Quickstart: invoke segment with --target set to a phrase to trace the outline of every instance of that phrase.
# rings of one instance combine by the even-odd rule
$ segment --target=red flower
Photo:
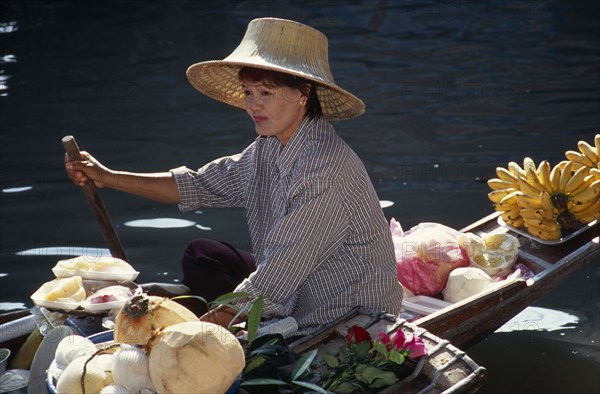
[[[376,336],[376,340],[385,345],[390,345],[392,341],[392,340],[388,334],[384,332],[379,332]]]
[[[392,345],[395,350],[402,350],[404,347],[406,339],[405,335],[403,331],[399,329],[394,333],[393,337],[393,341]]]
[[[427,354],[427,350],[425,345],[423,341],[419,338],[413,335],[410,340],[405,343],[405,350],[409,351],[409,358],[415,359]]]
[[[357,325],[353,325],[349,330],[345,338],[348,344],[358,344],[366,341],[371,342],[371,337],[369,333],[363,328]]]
[[[379,332],[376,336],[375,341],[376,345],[378,343],[384,345],[388,352],[392,350],[392,340],[390,336],[387,333],[383,332]]]

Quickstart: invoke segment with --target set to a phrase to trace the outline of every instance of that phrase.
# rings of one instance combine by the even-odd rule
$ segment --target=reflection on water
[[[2,189],[2,192],[5,193],[17,193],[31,190],[32,188],[32,186],[25,186],[23,187],[18,187]]]
[[[562,311],[538,307],[528,307],[502,326],[495,332],[509,332],[533,330],[542,331],[553,331],[567,329],[576,329],[580,319],[576,316]]]
[[[381,208],[386,208],[390,207],[394,205],[394,203],[393,201],[385,200],[380,200],[380,204]]]
[[[173,228],[181,228],[194,226],[198,223],[191,221],[182,219],[172,218],[154,218],[152,219],[141,219],[129,221],[123,224],[129,227],[135,227],[158,228],[162,229]]]
[[[105,248],[84,247],[74,246],[51,246],[47,247],[33,248],[16,252],[16,256],[89,256],[98,257],[105,256],[111,256],[110,251]]]
[[[27,308],[26,304],[22,302],[0,302],[0,310],[3,311],[21,310]]]

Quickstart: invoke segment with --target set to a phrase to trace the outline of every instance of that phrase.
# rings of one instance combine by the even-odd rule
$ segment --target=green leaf
[[[302,355],[300,359],[294,364],[292,371],[292,380],[296,380],[307,370],[317,354],[318,350],[319,349],[315,349]]]
[[[328,367],[333,368],[335,368],[339,366],[339,360],[334,356],[328,353],[325,353],[323,357]]]
[[[393,351],[389,353],[388,360],[395,363],[399,365],[403,364],[405,360],[405,358],[403,354],[397,351]]]
[[[243,292],[229,292],[231,293],[226,293],[216,298],[211,304],[219,305],[232,300],[247,298],[251,296],[249,293]]]
[[[356,390],[362,388],[358,385],[350,382],[343,382],[343,383],[336,387],[335,389],[335,393],[340,394],[350,394],[354,392]]]
[[[355,354],[357,358],[357,359],[362,360],[366,359],[369,354],[370,349],[371,347],[371,343],[366,341],[358,344],[354,347]]]
[[[383,357],[387,359],[388,355],[388,350],[386,345],[380,342],[376,342],[373,346],[373,350]]]
[[[241,386],[245,386],[264,385],[289,385],[289,384],[283,381],[275,379],[267,378],[255,378],[257,379],[252,379],[245,381],[241,383]]]
[[[200,296],[194,295],[182,295],[180,296],[176,296],[171,298],[171,300],[186,299],[190,298],[200,300],[209,310],[209,304],[206,300],[206,299]]]
[[[397,376],[392,372],[386,371],[369,365],[361,364],[356,368],[355,379],[365,384],[371,388],[378,388],[390,386],[398,381]]]
[[[246,365],[244,370],[244,374],[246,374],[261,366],[267,361],[266,357],[260,356],[256,356],[249,360]]]
[[[247,322],[248,342],[251,343],[256,337],[257,331],[262,317],[262,313],[264,300],[261,294],[253,303],[251,308],[248,314],[248,318]]]
[[[286,352],[287,348],[277,343],[277,339],[274,339],[264,344],[258,348],[253,350],[248,356],[251,357],[257,355],[263,355],[276,356]]]
[[[391,386],[399,380],[397,376],[392,372],[386,371],[386,372],[375,379],[373,383],[369,385],[369,387],[374,388],[379,388]]]
[[[315,384],[307,382],[293,380],[292,383],[298,386],[300,386],[311,390],[321,394],[328,394],[328,392],[319,386]]]

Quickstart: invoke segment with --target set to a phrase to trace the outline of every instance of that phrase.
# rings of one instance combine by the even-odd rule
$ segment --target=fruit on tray
[[[40,300],[56,302],[79,303],[87,297],[83,286],[83,282],[81,276],[74,276],[69,278],[58,278],[43,284],[31,297],[35,300]]]
[[[488,185],[492,190],[488,196],[506,224],[515,227],[525,227],[530,234],[544,240],[556,240],[561,238],[565,231],[573,230],[600,218],[600,134],[596,134],[593,145],[581,140],[577,145],[579,151],[569,150],[565,152],[566,159],[552,167],[546,159],[537,164],[529,157],[524,158],[522,166],[515,162],[508,163],[507,167],[496,167],[497,178],[488,179]]]

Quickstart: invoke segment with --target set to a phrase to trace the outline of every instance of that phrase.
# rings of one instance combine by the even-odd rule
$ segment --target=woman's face
[[[275,136],[284,146],[289,140],[300,124],[305,114],[306,107],[300,103],[305,103],[305,99],[299,90],[290,88],[286,86],[274,86],[268,83],[263,82],[243,81],[243,89],[245,96],[245,106],[247,113],[251,116],[254,121],[257,133],[262,136]]]

